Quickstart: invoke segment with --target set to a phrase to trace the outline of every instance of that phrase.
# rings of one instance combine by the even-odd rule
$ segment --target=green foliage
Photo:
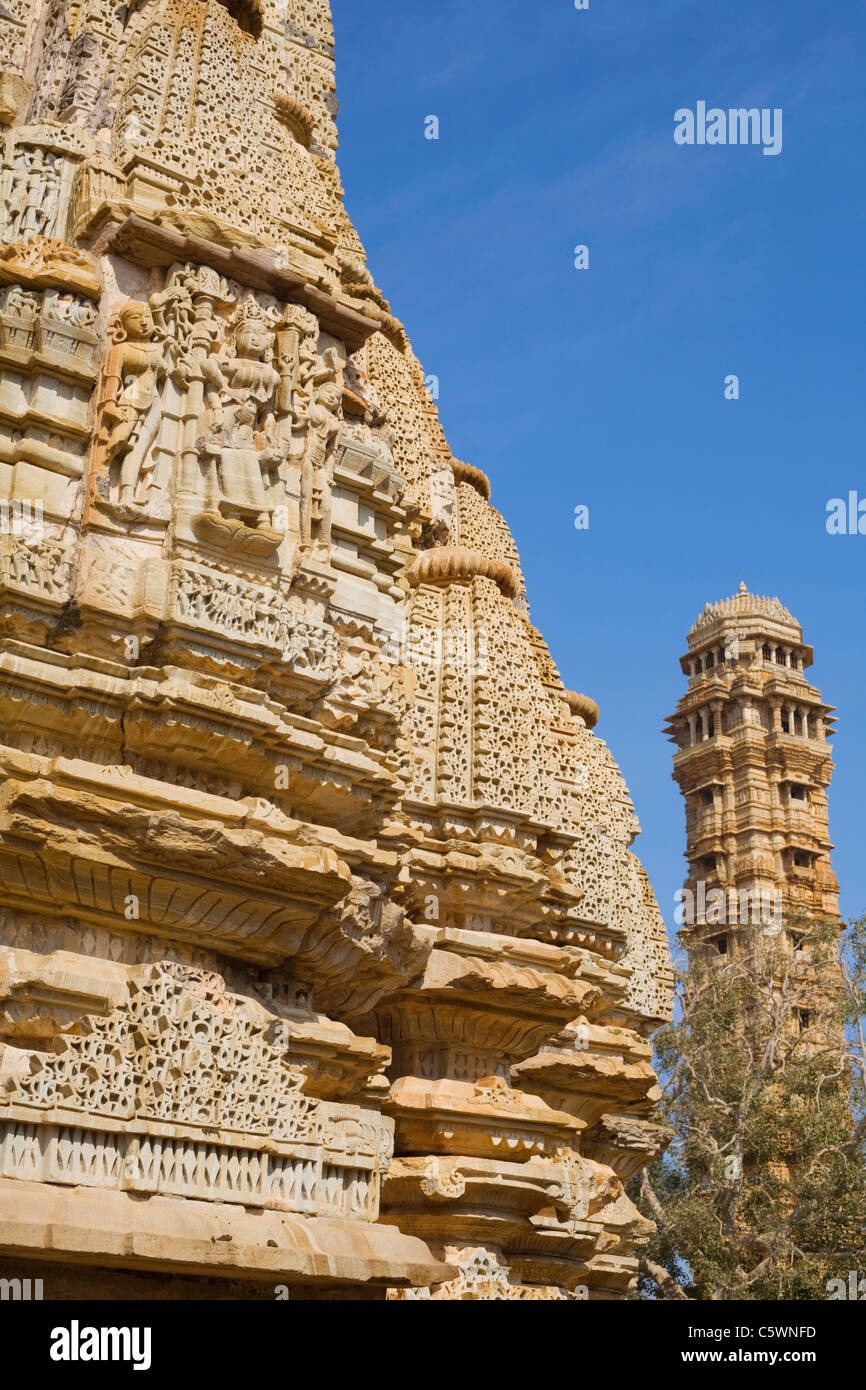
[[[679,976],[679,1019],[657,1036],[657,1062],[663,1090],[663,1115],[677,1134],[667,1153],[632,1187],[632,1197],[659,1229],[647,1252],[650,1261],[667,1270],[691,1299],[826,1299],[828,1279],[866,1272],[866,1088],[863,1023],[866,1012],[866,917],[848,925],[841,941],[837,922],[790,921],[775,935],[756,927],[741,931],[733,957],[712,955],[704,945],[691,950],[688,971]],[[659,1297],[658,1286],[646,1275],[641,1288],[642,1297]]]

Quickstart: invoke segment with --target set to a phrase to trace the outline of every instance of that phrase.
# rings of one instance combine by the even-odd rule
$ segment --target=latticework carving
[[[635,1250],[646,1234],[613,1171],[635,1171],[663,1142],[649,1120],[653,1079],[644,1036],[667,1011],[668,974],[661,917],[631,846],[638,824],[614,759],[592,730],[601,714],[591,698],[568,692],[542,636],[532,627],[517,547],[480,468],[453,458],[420,362],[375,281],[343,201],[337,153],[333,31],[327,0],[7,0],[0,11],[0,681],[0,1203],[5,1248],[46,1245],[74,1283],[109,1261],[121,1284],[126,1259],[173,1279],[179,1266],[212,1282],[232,1274],[327,1297],[387,1288],[398,1298],[494,1300],[623,1296],[636,1272]]]

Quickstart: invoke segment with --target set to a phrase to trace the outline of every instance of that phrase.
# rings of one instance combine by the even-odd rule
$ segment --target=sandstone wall
[[[590,699],[569,693],[529,615],[516,547],[481,471],[452,457],[407,337],[373,280],[344,207],[336,162],[333,32],[324,0],[138,0],[12,0],[0,9],[0,869],[0,1261],[56,1270],[57,1294],[223,1296],[227,1288],[314,1298],[612,1298],[626,1291],[646,1228],[621,1186],[660,1147],[648,1035],[669,1009],[670,977],[662,919],[631,846],[639,827]]]

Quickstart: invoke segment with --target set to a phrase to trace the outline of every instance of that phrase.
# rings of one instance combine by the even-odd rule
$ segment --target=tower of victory
[[[706,606],[688,634],[688,650],[680,662],[689,685],[666,727],[675,745],[674,774],[686,801],[687,859],[686,900],[693,912],[683,932],[712,951],[731,956],[748,949],[746,929],[759,924],[785,926],[794,948],[809,923],[839,921],[838,886],[831,867],[827,791],[833,771],[831,738],[835,714],[806,676],[815,656],[798,622],[778,599],[751,595],[744,582],[734,597]]]
[[[639,828],[625,784],[596,726],[594,701],[568,690],[530,617],[517,550],[481,469],[453,458],[404,329],[377,288],[343,204],[337,150],[333,33],[327,0],[2,0],[0,17],[0,1277],[41,1276],[47,1298],[270,1298],[278,1285],[298,1299],[618,1299],[628,1293],[649,1228],[623,1187],[664,1146],[648,1037],[670,1011],[671,977],[663,922],[632,845]]]

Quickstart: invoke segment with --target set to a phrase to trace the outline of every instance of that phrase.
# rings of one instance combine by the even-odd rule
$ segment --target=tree
[[[641,1263],[640,1297],[709,1300],[826,1300],[830,1279],[847,1279],[850,1270],[866,1273],[866,1130],[866,916],[841,931],[838,922],[790,921],[784,931],[755,927],[739,929],[735,954],[722,956],[701,940],[689,944],[688,973],[678,973],[678,1019],[656,1037],[665,1117],[676,1133],[669,1150],[633,1185],[632,1196],[658,1227]]]

